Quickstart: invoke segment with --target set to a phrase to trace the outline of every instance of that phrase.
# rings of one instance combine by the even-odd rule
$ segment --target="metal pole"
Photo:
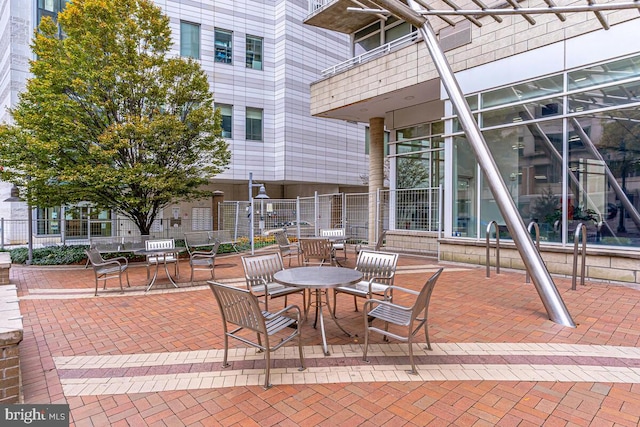
[[[27,205],[28,213],[27,211],[28,229],[28,257],[25,265],[31,265],[33,260],[33,235],[32,212],[32,208],[29,202]]]
[[[375,0],[375,2],[387,8],[390,12],[420,29],[421,34],[441,79],[443,85],[449,96],[451,102],[457,112],[460,123],[475,154],[477,161],[484,172],[490,189],[510,231],[514,242],[522,258],[527,270],[531,272],[533,282],[551,321],[574,328],[575,324],[571,317],[539,253],[535,249],[534,244],[503,180],[486,142],[447,60],[438,43],[437,38],[428,21],[416,11],[421,7],[413,0],[408,0],[409,8],[397,0]]]
[[[251,171],[249,174],[249,185],[248,189],[249,201],[249,216],[248,214],[249,222],[249,230],[250,236],[251,252],[252,256],[254,253],[254,232],[253,225],[254,227],[253,220],[253,201],[252,194],[253,188],[252,175]]]

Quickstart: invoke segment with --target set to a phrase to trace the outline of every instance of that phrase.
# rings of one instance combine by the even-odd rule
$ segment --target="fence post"
[[[3,217],[1,218],[0,219],[0,249],[4,250],[4,217]]]
[[[314,194],[314,236],[318,236],[319,232],[319,228],[318,224],[319,218],[319,196],[317,191],[315,191]],[[300,223],[298,221],[298,227],[300,227]]]

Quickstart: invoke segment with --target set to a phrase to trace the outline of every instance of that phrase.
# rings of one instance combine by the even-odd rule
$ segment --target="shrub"
[[[87,259],[84,251],[88,246],[51,246],[48,247],[33,249],[32,265],[56,265],[75,264],[82,263]],[[28,248],[17,248],[10,250],[11,258],[13,263],[22,264],[26,263],[28,256]]]

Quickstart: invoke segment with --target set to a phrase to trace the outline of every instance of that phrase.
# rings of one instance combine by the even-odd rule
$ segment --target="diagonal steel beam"
[[[514,242],[530,275],[550,319],[564,326],[576,327],[542,259],[533,242],[498,169],[486,142],[447,60],[438,43],[436,35],[426,18],[419,13],[419,7],[414,0],[408,0],[409,7],[396,0],[375,0],[376,3],[398,17],[419,28],[441,80],[457,113],[470,145],[474,151],[476,158],[486,177],[490,189],[510,231]]]

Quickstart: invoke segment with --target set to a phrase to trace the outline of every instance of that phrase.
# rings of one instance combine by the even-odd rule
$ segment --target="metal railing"
[[[492,226],[495,226],[496,246],[495,245],[496,261],[496,274],[500,274],[500,230],[499,226],[496,221],[490,221],[487,226],[486,233],[486,277],[489,278],[490,276],[490,235]]]
[[[418,41],[420,37],[419,33],[415,31],[399,38],[354,57],[334,65],[321,71],[321,75],[324,77],[328,77],[345,71],[358,65],[362,64],[398,49]]]
[[[587,228],[583,223],[579,223],[575,231],[574,236],[574,245],[572,279],[572,290],[576,290],[577,271],[578,259],[579,251],[581,256],[581,280],[580,284],[584,285],[585,278],[586,256],[587,232]],[[578,249],[580,238],[582,236],[582,247],[580,251]]]
[[[531,221],[528,226],[527,229],[530,235],[531,233],[532,227],[535,231],[535,244],[538,251],[539,253],[540,251],[540,231],[538,223],[534,221]],[[525,267],[526,273],[525,277],[525,281],[526,283],[530,283],[530,275],[529,270]]]

